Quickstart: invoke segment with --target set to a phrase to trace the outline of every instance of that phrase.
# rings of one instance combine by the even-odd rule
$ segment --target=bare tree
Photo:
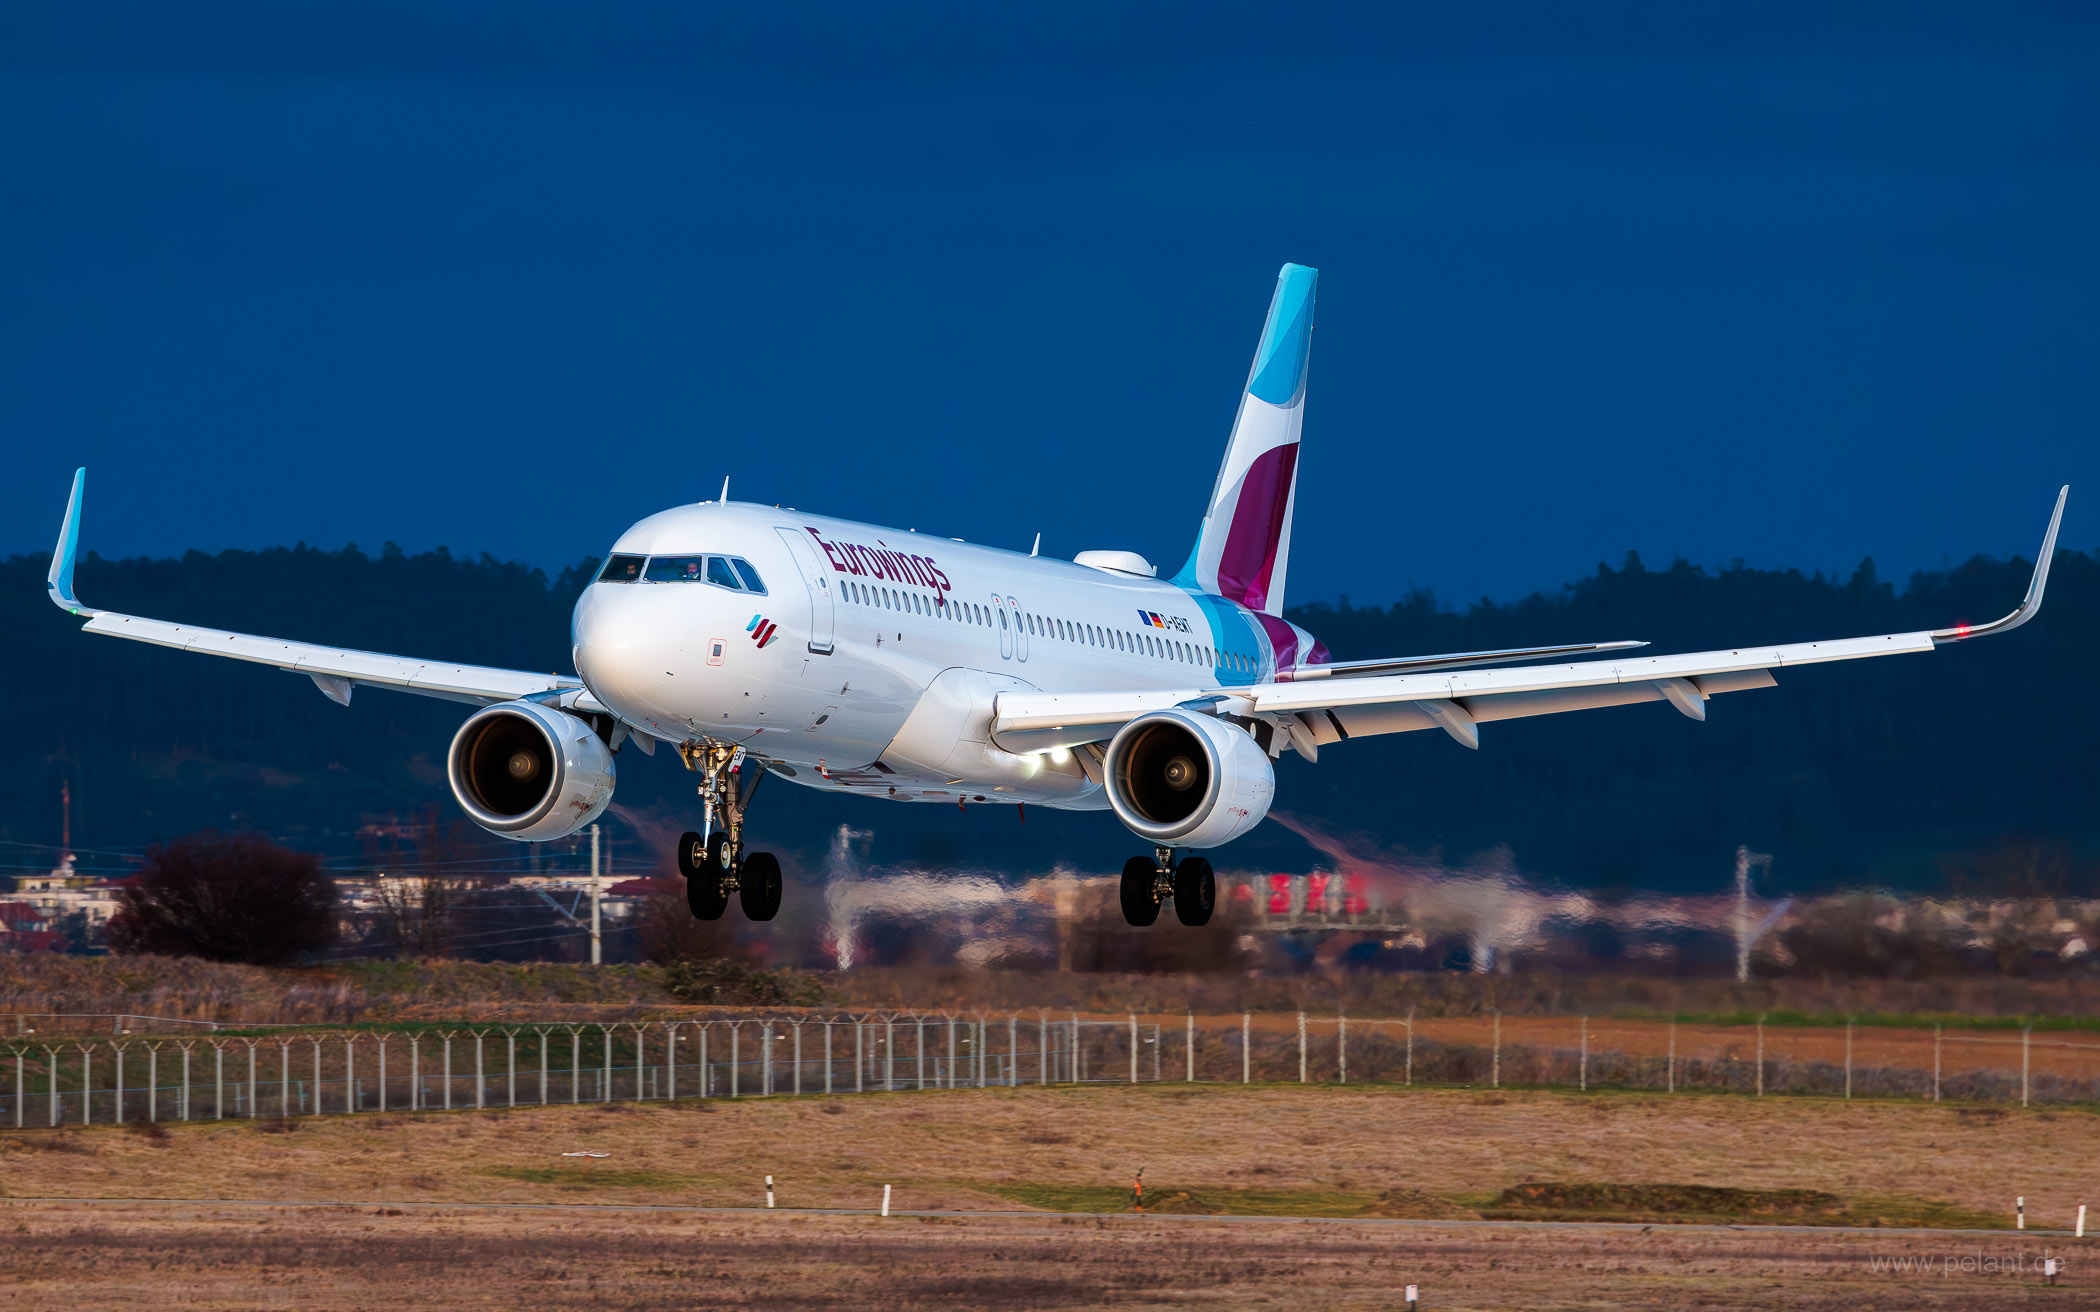
[[[275,964],[317,952],[334,942],[337,931],[335,887],[320,871],[319,857],[275,845],[259,834],[222,835],[209,829],[148,850],[145,869],[125,882],[117,894],[119,908],[109,927],[109,945],[116,952],[198,957],[223,962]]]
[[[449,955],[457,943],[459,910],[473,892],[488,882],[475,855],[477,831],[469,831],[461,822],[442,823],[434,806],[412,823],[387,825],[377,831],[385,842],[368,847],[368,858],[376,871],[372,924],[365,940],[366,949],[415,958]]]

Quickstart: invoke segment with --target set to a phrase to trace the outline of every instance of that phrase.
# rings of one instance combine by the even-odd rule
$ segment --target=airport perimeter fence
[[[1298,1083],[1606,1089],[2034,1104],[2100,1103],[2100,1037],[2076,1032],[1948,1032],[1941,1028],[1821,1027],[1524,1017],[1365,1019],[1288,1013],[1211,1017],[894,1014],[848,1016],[776,1012],[676,1020],[430,1025],[379,1031],[288,1029],[269,1034],[42,1038],[17,1017],[0,1017],[17,1036],[0,1040],[0,1128],[45,1128],[85,1124],[500,1108],[630,1101],[852,1094],[993,1086],[1167,1083]]]

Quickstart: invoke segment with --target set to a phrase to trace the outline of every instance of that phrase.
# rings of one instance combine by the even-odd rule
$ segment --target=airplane
[[[2060,490],[2024,600],[1999,621],[1937,630],[1666,656],[1624,655],[1646,643],[1625,640],[1337,662],[1314,636],[1283,617],[1318,271],[1290,263],[1281,269],[1218,474],[1187,562],[1170,579],[1130,550],[1085,550],[1069,561],[727,498],[679,506],[640,519],[617,538],[572,611],[573,677],[455,664],[303,643],[90,609],[73,592],[86,469],[77,472],[47,582],[51,599],[92,632],[273,666],[310,677],[324,695],[347,707],[356,687],[386,688],[476,705],[448,748],[449,787],[466,815],[492,833],[529,843],[565,837],[597,819],[614,794],[617,754],[667,743],[698,778],[701,826],[680,836],[676,856],[694,916],[718,920],[734,894],[749,920],[773,919],[783,898],[778,857],[746,849],[750,806],[768,774],[821,790],[926,804],[995,803],[1109,811],[1150,850],[1124,864],[1119,896],[1130,925],[1152,925],[1170,900],[1183,925],[1206,924],[1215,904],[1215,873],[1203,855],[1258,826],[1274,800],[1274,761],[1291,751],[1308,761],[1355,738],[1432,729],[1476,750],[1485,724],[1517,718],[1656,701],[1700,721],[1712,696],[1773,686],[1778,668],[1926,651],[2019,627],[2039,611],[2069,488]]]

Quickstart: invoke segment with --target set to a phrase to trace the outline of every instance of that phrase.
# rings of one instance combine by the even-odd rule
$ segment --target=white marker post
[[[2016,1196],[2016,1229],[2024,1231],[2024,1196]]]
[[[891,1185],[885,1184],[883,1188],[883,1198],[880,1215],[886,1218],[890,1215],[891,1192]]]
[[[1410,1312],[1415,1312],[1418,1300],[1418,1287],[1412,1283],[1405,1287],[1405,1300]]]
[[[765,1178],[765,1188],[766,1208],[771,1209],[775,1208],[774,1179],[769,1173]]]
[[[2082,1239],[2085,1233],[2087,1208],[2085,1204],[2079,1204],[2077,1211],[2075,1237]]]

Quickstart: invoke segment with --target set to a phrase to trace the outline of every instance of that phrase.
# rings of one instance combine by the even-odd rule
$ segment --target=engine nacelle
[[[1126,724],[1110,743],[1105,760],[1105,788],[1113,809],[1126,826],[1140,837],[1168,846],[1204,848],[1222,845],[1248,832],[1265,817],[1275,792],[1271,760],[1248,732],[1225,720],[1176,708],[1144,714]]]
[[[597,818],[613,798],[616,768],[612,753],[587,720],[531,701],[512,701],[492,705],[472,715],[457,733],[448,753],[448,777],[455,796],[470,818],[490,832],[521,841],[541,841],[567,836]]]

